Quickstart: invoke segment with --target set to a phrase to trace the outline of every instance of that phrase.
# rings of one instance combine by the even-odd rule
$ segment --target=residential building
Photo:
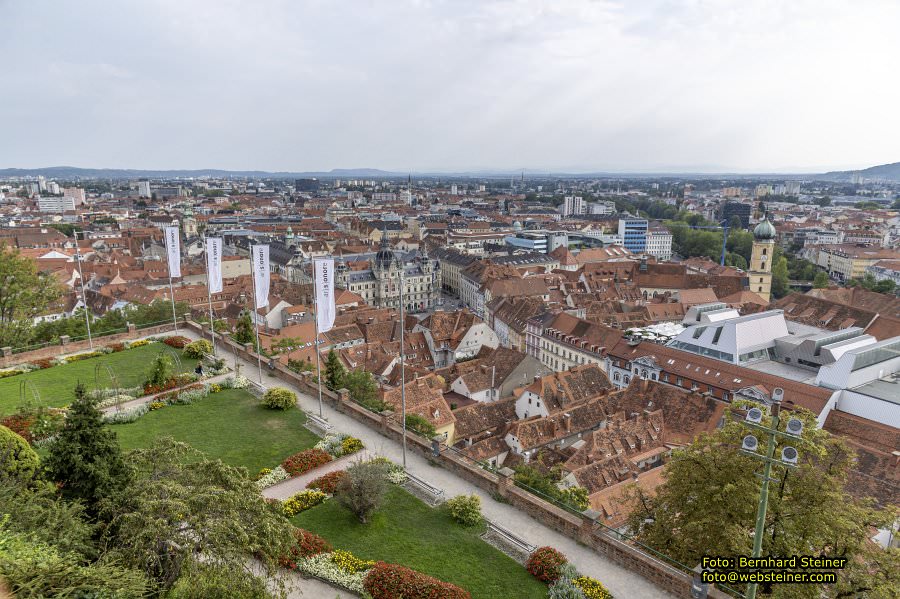
[[[672,257],[672,247],[673,237],[670,231],[664,228],[653,228],[648,231],[647,238],[646,253],[654,256],[660,261],[669,261]]]
[[[71,212],[75,211],[75,200],[73,197],[59,196],[52,196],[48,197],[42,196],[38,198],[38,211],[46,213],[58,213]]]
[[[560,214],[564,217],[584,215],[587,211],[587,204],[581,196],[566,196],[563,203],[560,207]]]
[[[749,227],[751,215],[754,207],[748,203],[730,201],[723,204],[720,214],[720,219],[730,224],[733,217],[737,216],[741,221],[741,226],[745,229]]]

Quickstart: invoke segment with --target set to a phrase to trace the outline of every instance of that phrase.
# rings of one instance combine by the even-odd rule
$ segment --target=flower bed
[[[150,344],[153,341],[146,339],[137,340],[124,343],[128,349],[132,349],[138,347]]]
[[[338,470],[324,475],[309,482],[306,486],[307,489],[317,489],[330,495],[334,494],[338,485],[342,479],[346,477],[346,472],[343,470]]]
[[[178,349],[182,349],[186,347],[191,341],[189,338],[182,336],[175,335],[177,336],[170,336],[163,339],[163,343],[171,347]]]
[[[469,592],[455,585],[441,581],[437,579],[399,565],[378,562],[366,574],[363,584],[364,588],[373,599],[471,599]]]
[[[255,482],[259,491],[290,478],[290,476],[284,468],[280,465],[270,470],[264,468]]]
[[[304,559],[297,560],[296,565],[297,570],[309,576],[314,576],[358,594],[363,595],[366,591],[363,583],[367,575],[363,572],[347,572],[334,563],[331,553],[321,553]]]
[[[124,424],[134,422],[149,412],[149,408],[147,404],[142,404],[120,411],[112,412],[105,415],[103,420],[108,424]]]
[[[88,352],[74,355],[66,358],[66,363],[71,363],[100,356],[105,354],[107,352],[99,351]]]
[[[579,576],[572,581],[576,587],[580,589],[586,599],[613,599],[613,595],[598,581],[590,577],[583,576]]]
[[[315,447],[328,453],[335,458],[352,454],[364,449],[364,445],[360,439],[351,436],[343,433],[327,434],[321,441],[317,443]]]
[[[317,535],[301,528],[295,528],[293,532],[295,542],[289,551],[289,555],[279,556],[278,561],[280,566],[291,569],[297,569],[297,560],[311,557],[323,553],[328,553],[332,551],[332,547],[328,541]]]
[[[281,465],[288,474],[292,477],[303,474],[332,460],[332,457],[327,453],[319,449],[313,448],[302,451],[287,458],[283,461]]]
[[[317,490],[306,490],[295,494],[282,503],[282,512],[286,517],[290,517],[320,504],[328,497],[324,492]]]

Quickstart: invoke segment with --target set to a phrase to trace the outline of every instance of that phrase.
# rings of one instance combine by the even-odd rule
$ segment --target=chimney
[[[563,416],[563,427],[566,432],[569,433],[571,432],[571,418],[570,414],[566,413]]]

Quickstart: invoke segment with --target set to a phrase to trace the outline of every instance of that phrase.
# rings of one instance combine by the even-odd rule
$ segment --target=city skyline
[[[889,3],[652,3],[580,2],[470,3],[415,2],[347,7],[315,4],[179,3],[160,1],[132,7],[93,2],[49,8],[41,3],[2,3],[0,13],[13,26],[0,42],[0,65],[9,76],[0,123],[7,135],[0,166],[32,168],[61,163],[94,168],[205,168],[303,172],[345,167],[420,172],[508,171],[607,172],[811,173],[857,169],[897,160],[890,142],[900,133],[888,117],[899,85],[887,78],[900,45],[889,29],[900,9]]]

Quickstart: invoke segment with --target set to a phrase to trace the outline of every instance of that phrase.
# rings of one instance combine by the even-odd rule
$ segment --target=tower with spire
[[[754,240],[752,246],[751,258],[749,268],[749,290],[761,296],[767,301],[771,301],[772,263],[775,245],[776,230],[773,224],[768,220],[768,215],[764,215],[763,219],[753,230]]]

